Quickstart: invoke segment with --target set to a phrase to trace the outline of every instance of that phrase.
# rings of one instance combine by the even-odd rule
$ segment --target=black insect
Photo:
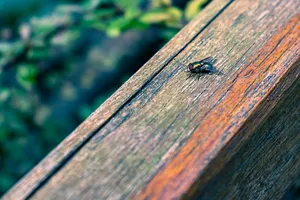
[[[187,72],[191,73],[190,74],[188,78],[195,74],[199,74],[198,79],[204,74],[212,74],[216,73],[220,74],[220,72],[214,68],[213,64],[215,61],[212,57],[208,57],[204,59],[203,60],[191,63],[188,64],[187,68]]]

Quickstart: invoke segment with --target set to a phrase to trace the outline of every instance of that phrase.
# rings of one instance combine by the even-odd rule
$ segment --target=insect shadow
[[[218,70],[213,66],[216,61],[217,60],[212,58],[212,57],[208,57],[204,59],[196,62],[190,63],[189,63],[187,67],[187,71],[184,72],[190,73],[189,74],[187,78],[187,79],[194,76],[198,76],[198,81],[200,78],[200,77],[206,74],[212,75],[213,74],[220,75],[224,74],[222,72]]]

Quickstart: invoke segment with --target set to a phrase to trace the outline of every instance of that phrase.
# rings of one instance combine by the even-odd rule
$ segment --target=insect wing
[[[210,64],[206,64],[201,68],[204,70],[209,72],[213,72],[214,71],[214,67]]]
[[[213,57],[208,57],[200,61],[201,62],[208,63],[212,65],[214,60]]]

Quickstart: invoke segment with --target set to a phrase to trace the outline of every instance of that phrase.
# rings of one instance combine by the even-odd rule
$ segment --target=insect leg
[[[216,71],[217,75],[223,75],[222,71],[218,70],[217,69],[217,73]]]
[[[190,78],[193,74],[190,73],[189,75],[188,73],[188,78],[187,76],[186,80]]]
[[[200,79],[201,75],[202,74],[198,74],[198,81]]]

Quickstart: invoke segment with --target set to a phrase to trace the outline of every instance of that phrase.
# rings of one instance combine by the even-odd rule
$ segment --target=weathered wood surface
[[[267,120],[260,125],[247,140],[239,151],[226,166],[222,169],[220,173],[207,184],[204,190],[197,194],[203,199],[280,199],[285,193],[291,182],[300,172],[300,91],[300,79],[298,78],[288,90],[282,94],[282,97],[271,113]],[[300,67],[300,59],[297,66]]]
[[[167,199],[190,198],[199,195],[206,197],[229,198],[241,195],[248,197],[262,197],[277,189],[279,196],[299,172],[299,126],[286,118],[281,118],[277,121],[272,117],[285,97],[293,94],[299,89],[300,17],[300,4],[299,0],[273,1],[221,1],[214,2],[177,35],[110,98],[7,194],[3,199],[120,199],[124,198],[149,199]],[[187,63],[199,60],[211,55],[217,59],[216,66],[224,74],[202,76],[199,81],[192,78],[186,79],[187,75],[183,72]],[[263,128],[269,119],[273,124],[284,123],[298,127],[294,132],[286,128],[275,137],[275,129],[271,140],[263,139],[265,132],[274,130]],[[258,177],[266,168],[261,167],[262,163],[271,167],[278,167],[281,158],[287,164],[280,170],[265,176],[270,182],[262,182]],[[266,147],[275,145],[279,138],[284,139],[280,144],[288,149],[281,154],[275,154]],[[239,155],[260,156],[271,161],[258,163],[254,156],[242,164]],[[235,176],[233,169],[246,170],[246,178],[242,180]],[[264,186],[275,180],[284,180],[285,185],[280,187],[277,183]],[[257,146],[255,151],[247,152],[245,148],[253,143]],[[228,181],[231,187],[213,193],[220,187]],[[239,184],[249,185],[248,189],[238,189]],[[260,191],[255,182],[262,184],[265,192]],[[297,115],[297,108],[293,108],[293,116]],[[259,143],[263,147],[261,152],[257,147]],[[275,152],[281,149],[275,147]]]
[[[99,129],[105,124],[134,96],[139,92],[140,88],[144,87],[156,74],[184,49],[185,46],[189,44],[194,37],[195,37],[212,21],[230,4],[231,0],[218,0],[206,7],[206,8],[201,14],[190,23],[154,56],[132,77],[116,92],[77,128],[28,174],[22,179],[5,195],[4,199],[24,199],[32,194],[39,186],[56,172],[62,165],[69,160],[77,150],[83,146],[85,142],[91,138],[95,133]]]

